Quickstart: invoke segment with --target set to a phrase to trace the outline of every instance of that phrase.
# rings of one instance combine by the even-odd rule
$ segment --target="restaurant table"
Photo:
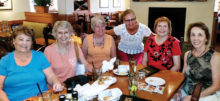
[[[185,78],[184,74],[179,72],[176,72],[168,70],[160,70],[160,71],[150,76],[151,77],[159,77],[165,80],[166,81],[165,86],[165,88],[163,94],[160,94],[146,91],[138,90],[137,93],[137,97],[146,99],[154,101],[169,101],[181,85]],[[128,82],[128,76],[119,76],[112,73],[114,72],[110,71],[105,73],[102,75],[109,76],[113,76],[117,78],[117,82],[116,83],[111,85],[108,89],[115,88],[119,88],[125,95],[129,95]],[[26,100],[27,101],[37,101],[37,97],[33,97]],[[145,67],[146,66],[140,65],[137,66],[137,71]],[[60,94],[64,94],[66,93],[66,89],[64,89],[64,91],[60,93]],[[120,64],[129,64],[126,62],[120,62]],[[143,80],[139,80],[139,82],[146,82]],[[57,94],[54,95],[59,96],[59,94]],[[52,100],[55,101],[60,101],[58,100]],[[145,78],[147,78],[146,76]]]

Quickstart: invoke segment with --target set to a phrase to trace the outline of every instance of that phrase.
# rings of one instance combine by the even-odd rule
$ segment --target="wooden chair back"
[[[193,92],[192,95],[191,101],[199,101],[201,91],[202,85],[201,83],[198,83],[195,87]]]

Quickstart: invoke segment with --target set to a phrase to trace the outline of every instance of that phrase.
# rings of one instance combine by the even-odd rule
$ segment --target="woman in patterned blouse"
[[[146,42],[145,46],[143,59],[142,63],[143,65],[147,65],[155,67],[159,69],[165,69],[174,71],[178,71],[180,67],[180,60],[181,50],[179,45],[179,41],[175,38],[171,36],[172,27],[171,26],[171,22],[168,18],[163,16],[164,17],[160,17],[155,20],[154,29],[156,35],[149,38],[148,39]]]
[[[181,90],[183,101],[190,101],[192,92],[194,88],[197,83],[202,83],[202,90],[200,94],[200,98],[199,101],[220,101],[220,61],[219,63],[220,57],[220,53],[217,52],[211,49],[207,46],[210,39],[210,34],[208,28],[205,24],[201,22],[197,22],[190,25],[187,31],[187,36],[194,48],[194,49],[191,50],[186,52],[184,56],[184,64],[183,73],[185,74],[186,78],[186,79]]]

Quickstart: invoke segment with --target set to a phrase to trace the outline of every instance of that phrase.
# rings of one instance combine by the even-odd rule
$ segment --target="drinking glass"
[[[129,60],[130,67],[129,65],[130,69],[130,75],[135,75],[136,74],[137,62],[136,60],[133,59]]]
[[[143,80],[145,77],[145,72],[141,71],[139,71],[138,74],[140,80]]]
[[[99,68],[95,68],[93,71],[93,79],[94,81],[98,79],[101,75],[101,69]]]
[[[138,84],[138,76],[130,76],[128,77],[129,83],[129,95],[133,96],[137,96]]]
[[[43,97],[39,92],[38,97],[38,101],[52,101],[52,92],[48,91],[42,91],[43,95]]]

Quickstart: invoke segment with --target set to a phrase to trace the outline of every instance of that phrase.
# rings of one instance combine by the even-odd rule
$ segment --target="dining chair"
[[[47,46],[48,45],[45,45],[40,47],[35,51],[39,51],[44,52],[44,51]]]
[[[2,31],[4,32],[8,32],[9,31],[8,22],[7,20],[3,20],[1,24],[3,25],[1,25],[2,27]]]
[[[87,24],[86,19],[86,15],[84,14],[77,14],[77,31],[79,35],[77,36],[80,36],[80,34],[86,32],[87,28],[87,26],[86,22]]]
[[[196,84],[196,85],[194,89],[192,94],[191,101],[199,101],[201,91],[202,85],[203,84],[200,83]]]
[[[56,41],[55,40],[55,39],[52,34],[52,28],[53,28],[51,23],[48,23],[46,27],[44,27],[43,31],[45,43],[47,45],[51,44],[53,43],[49,43],[49,39]]]
[[[9,48],[6,42],[0,40],[0,59],[4,56],[9,52]]]

